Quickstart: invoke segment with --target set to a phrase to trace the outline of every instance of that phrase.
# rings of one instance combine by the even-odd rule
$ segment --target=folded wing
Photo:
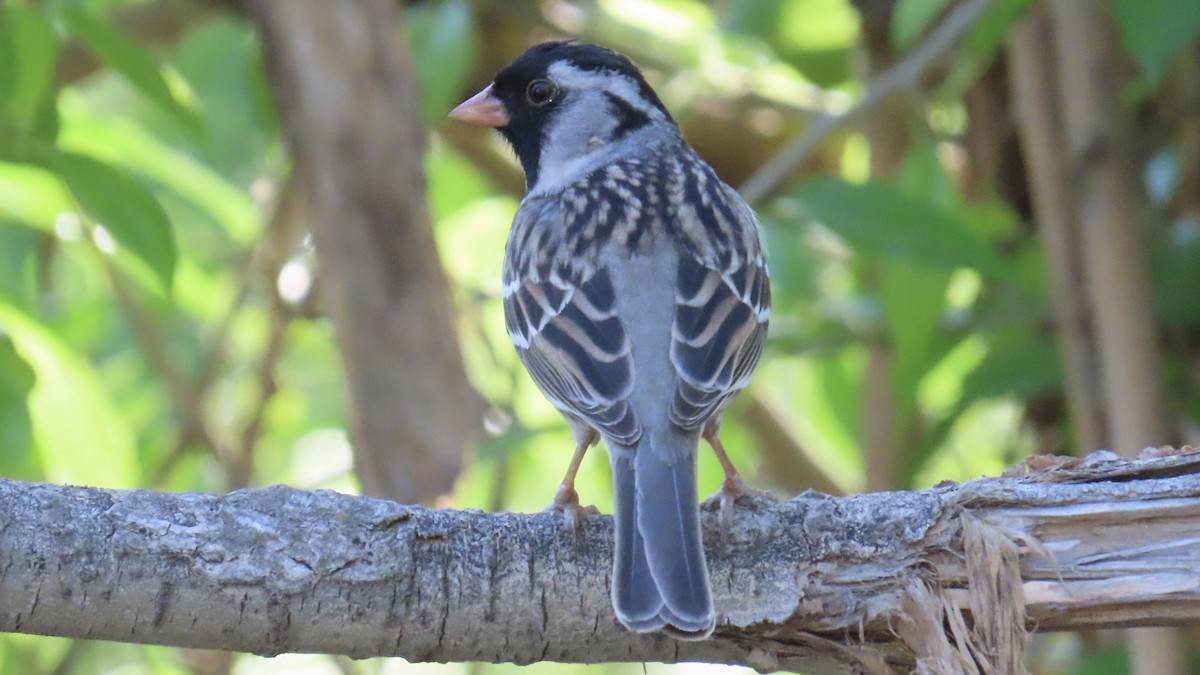
[[[504,303],[507,327],[520,356],[537,384],[560,411],[584,421],[619,443],[634,444],[640,435],[636,418],[627,400],[632,390],[634,376],[630,345],[617,313],[614,289],[607,270],[599,269],[583,280],[571,282],[555,277],[551,280],[516,279],[506,285]]]
[[[675,318],[672,335],[671,359],[680,378],[670,413],[673,422],[685,429],[696,429],[722,410],[731,398],[746,386],[761,354],[770,314],[770,290],[767,270],[761,256],[728,272],[723,272],[695,257],[684,255],[680,260],[677,280]]]

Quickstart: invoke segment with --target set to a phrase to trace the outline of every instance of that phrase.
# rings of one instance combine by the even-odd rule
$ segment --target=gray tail
[[[615,507],[615,538],[613,604],[618,620],[629,629],[640,632],[662,630],[682,639],[703,639],[712,633],[715,620],[701,535],[697,492],[695,443],[683,435],[667,434],[670,441],[679,443],[681,447],[656,448],[647,433],[634,451],[609,447],[614,477]]]

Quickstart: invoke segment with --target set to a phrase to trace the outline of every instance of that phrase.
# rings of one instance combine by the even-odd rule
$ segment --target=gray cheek
[[[547,129],[539,166],[543,172],[551,172],[569,162],[580,158],[592,151],[603,147],[611,137],[616,123],[605,99],[590,92],[574,94],[564,102]]]

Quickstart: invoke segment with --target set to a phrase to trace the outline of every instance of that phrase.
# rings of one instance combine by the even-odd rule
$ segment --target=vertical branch
[[[1146,446],[1167,442],[1159,380],[1159,348],[1151,311],[1146,254],[1137,231],[1140,198],[1119,97],[1119,54],[1107,9],[1083,5],[1066,0],[1049,3],[1058,49],[1059,84],[1061,88],[1070,175],[1069,187],[1076,196],[1076,210],[1083,247],[1087,283],[1094,309],[1101,354],[1105,365],[1104,384],[1115,448],[1126,456]]]
[[[904,423],[894,388],[895,359],[892,346],[884,342],[870,344],[866,376],[863,386],[862,439],[867,468],[866,487],[869,492],[897,488],[906,470],[901,440]],[[880,100],[878,105],[865,112],[862,129],[870,144],[870,167],[872,176],[876,178],[890,174],[901,165],[911,144],[910,131],[911,108],[902,91]],[[857,3],[862,15],[863,42],[860,56],[866,81],[894,66],[889,30],[894,3],[864,3]],[[873,268],[864,273],[868,283],[881,277]]]
[[[255,454],[263,432],[267,408],[278,389],[276,371],[285,349],[287,332],[294,316],[293,309],[284,302],[278,287],[280,273],[311,226],[304,196],[294,173],[287,177],[281,188],[263,238],[254,251],[251,267],[265,297],[268,328],[267,340],[255,366],[257,397],[248,408],[249,413],[236,439],[229,442],[222,453],[227,489],[233,490],[245,488],[253,484]]]
[[[1136,229],[1140,199],[1120,97],[1120,55],[1108,7],[1069,0],[1053,0],[1049,5],[1058,56],[1059,83],[1063,93],[1063,114],[1072,191],[1076,196],[1076,216],[1080,225],[1088,292],[1094,308],[1112,441],[1116,449],[1127,456],[1143,446],[1162,444],[1168,440],[1159,381],[1159,346],[1151,310],[1147,260]],[[1171,675],[1184,672],[1182,649],[1173,631],[1135,628],[1130,631],[1131,663],[1135,675]]]
[[[1096,353],[1085,285],[1079,233],[1068,195],[1062,125],[1058,117],[1058,87],[1053,70],[1054,59],[1048,18],[1042,5],[1031,8],[1029,15],[1015,26],[1009,37],[1009,73],[1020,130],[1021,147],[1029,175],[1036,223],[1046,252],[1055,316],[1066,379],[1066,399],[1080,449],[1086,453],[1106,446],[1104,403],[1099,379],[1101,372]]]
[[[386,0],[360,0],[333,3],[320,0],[254,1],[247,6],[263,35],[270,80],[312,212],[323,303],[333,321],[342,353],[352,414],[351,429],[357,470],[366,493],[410,502],[429,501],[450,488],[481,419],[483,405],[467,382],[457,344],[447,283],[436,251],[427,210],[422,160],[424,140],[411,64],[402,37],[397,4]]]

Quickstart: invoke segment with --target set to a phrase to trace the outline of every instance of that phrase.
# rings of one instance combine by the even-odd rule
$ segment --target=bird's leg
[[[718,493],[709,498],[706,502],[710,502],[715,499],[719,501],[719,509],[723,530],[728,533],[732,527],[732,510],[738,498],[747,497],[754,499],[765,499],[776,500],[771,492],[749,488],[725,451],[719,439],[720,417],[710,420],[705,426],[701,436],[708,442],[721,465],[725,475],[722,486]]]
[[[585,432],[576,434],[576,445],[575,452],[550,508],[562,512],[572,529],[576,528],[583,516],[600,513],[595,506],[582,507],[574,485],[577,472],[588,449],[599,441],[599,434],[593,429],[589,429]]]

